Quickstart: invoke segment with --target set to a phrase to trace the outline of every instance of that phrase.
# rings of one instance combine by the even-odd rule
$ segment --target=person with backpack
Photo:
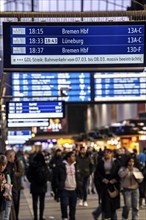
[[[27,176],[28,180],[30,183],[30,192],[32,195],[32,202],[33,208],[34,220],[45,220],[45,218],[43,217],[45,205],[45,197],[47,190],[47,184],[49,172],[47,165],[45,162],[45,159],[42,153],[40,152],[38,152],[34,157],[28,168],[27,172]],[[39,201],[39,219],[38,216],[38,199]]]

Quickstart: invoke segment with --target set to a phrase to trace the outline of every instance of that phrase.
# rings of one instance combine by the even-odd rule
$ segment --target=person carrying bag
[[[139,214],[139,183],[143,181],[143,175],[137,167],[135,167],[135,159],[131,156],[127,159],[125,167],[121,167],[118,173],[121,179],[121,186],[123,189],[124,205],[122,215],[122,219],[124,220],[128,219],[130,208],[132,208],[132,220],[138,220]]]

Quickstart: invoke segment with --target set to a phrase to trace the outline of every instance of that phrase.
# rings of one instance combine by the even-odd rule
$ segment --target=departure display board
[[[40,118],[35,119],[35,118],[28,119],[24,118],[19,118],[15,119],[11,118],[13,119],[8,119],[7,122],[7,127],[10,128],[14,128],[18,127],[16,128],[22,127],[20,128],[29,127],[38,127],[43,126],[48,127],[49,125],[49,120],[46,118],[38,119]]]
[[[20,71],[36,69],[45,70],[68,70],[72,67],[78,71],[81,69],[89,69],[103,67],[121,67],[125,66],[134,67],[144,67],[146,63],[145,52],[145,22],[135,22],[102,22],[94,23],[96,22],[66,23],[56,23],[52,22],[48,23],[28,22],[4,22],[3,25],[4,47],[4,70],[6,71],[19,70]]]
[[[94,76],[94,101],[99,101],[103,102],[107,101],[119,101],[117,102],[126,101],[146,101],[146,72],[138,73],[123,73],[109,72],[104,72],[102,73],[95,73]]]
[[[32,134],[31,130],[20,130],[18,131],[8,131],[8,136],[7,138],[8,144],[22,144],[26,142],[26,141],[32,137],[31,133]]]
[[[8,102],[7,105],[7,113],[8,119],[29,119],[36,118],[34,119],[51,118],[63,118],[64,116],[64,102],[59,101],[53,102],[49,102],[35,101],[33,102]]]
[[[16,101],[23,101],[36,100],[36,98],[42,100],[60,100],[68,102],[90,102],[91,100],[91,90],[90,77],[91,77],[90,73],[84,72],[79,72],[81,73],[76,72],[56,73],[47,72],[43,73],[41,72],[39,73],[24,72],[20,73],[12,73],[12,92],[13,100]],[[60,93],[63,92],[63,94]]]
[[[68,103],[82,103],[99,102],[103,103],[108,102],[124,102],[126,101],[131,102],[146,101],[146,72],[108,72],[86,73],[88,72],[80,73],[69,73],[52,73],[48,72],[44,73],[33,72],[17,73],[13,72],[12,75],[12,91],[13,101],[21,101],[44,100],[57,100],[64,101]],[[63,88],[63,97],[60,93]]]
[[[8,136],[29,136],[30,137],[32,133],[32,131],[30,130],[15,130],[11,131],[8,131]]]

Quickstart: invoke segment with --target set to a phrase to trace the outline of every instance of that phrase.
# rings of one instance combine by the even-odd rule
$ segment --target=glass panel
[[[16,5],[13,1],[12,3],[8,3],[6,6],[6,11],[16,11]]]
[[[50,11],[57,11],[57,1],[55,0],[50,0]]]
[[[111,9],[111,11],[116,10],[127,10],[127,5],[128,7],[131,3],[131,0],[113,0],[105,1],[107,0],[102,0],[102,3],[103,1],[106,5],[106,10],[110,11]]]
[[[73,3],[73,11],[81,11],[81,0],[74,0]]]
[[[101,0],[103,1],[100,1],[99,7],[99,11],[106,11],[106,5],[107,5],[105,1]]]
[[[0,11],[4,11],[4,0],[1,0],[0,3]]]
[[[24,4],[24,11],[30,11],[31,10],[31,6],[28,4]],[[34,10],[35,10],[35,9],[34,8]]]
[[[124,5],[124,4],[123,0],[118,0],[118,3],[116,0],[116,3],[122,6]]]
[[[84,11],[91,11],[91,0],[85,0],[84,3]]]
[[[91,11],[98,11],[99,9],[99,5],[100,1],[94,0],[92,0],[91,3]]]
[[[123,0],[117,0],[119,1],[114,0],[110,0],[108,7],[108,10],[112,10],[110,11],[117,10],[124,10],[125,7],[123,3]]]
[[[115,5],[114,4],[110,4],[110,2],[107,6],[107,10],[105,11],[113,11],[115,9]]]
[[[58,3],[58,11],[65,11],[65,1],[63,0],[59,0]]]
[[[123,0],[123,3],[121,3],[125,5],[125,7],[130,6],[131,6],[131,0]]]
[[[65,11],[72,11],[73,10],[73,6],[71,1],[66,1],[65,4]]]
[[[16,9],[18,11],[24,11],[23,5],[20,3],[21,4],[17,4]]]
[[[42,4],[39,0],[38,4],[39,2],[39,11],[47,11],[47,8],[49,11],[49,3],[47,2],[44,4]]]
[[[81,1],[83,1],[84,9],[84,11],[101,11],[112,10],[127,10],[127,7],[131,5],[131,0],[34,0],[35,10],[36,11],[81,11]],[[6,11],[13,11],[17,10],[22,11],[22,10],[26,11],[30,11],[31,7],[31,1],[33,0],[0,0],[0,11],[4,11],[4,8],[7,8]],[[15,5],[17,1],[18,6],[16,9]]]

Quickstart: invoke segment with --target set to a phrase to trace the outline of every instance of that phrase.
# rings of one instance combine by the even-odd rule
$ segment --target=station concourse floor
[[[27,182],[25,182],[23,191],[22,189],[21,192],[20,207],[19,216],[19,220],[33,220],[32,203],[31,195],[29,189],[29,183]],[[97,195],[95,194],[90,194],[92,195],[88,195],[88,207],[81,207],[77,205],[76,218],[76,220],[93,220],[92,214],[91,214],[98,204]],[[62,220],[61,215],[60,208],[60,204],[55,201],[54,200],[49,194],[49,192],[47,192],[46,196],[45,209],[44,218],[45,216],[46,220]],[[139,220],[146,220],[146,205],[145,207],[141,208],[139,214]],[[118,220],[122,220],[121,214],[122,208],[121,208],[117,211],[118,215]],[[127,220],[131,220],[131,214],[130,212],[129,219]],[[99,217],[99,220],[101,220],[101,217]],[[123,202],[124,201],[120,202],[123,203]]]

